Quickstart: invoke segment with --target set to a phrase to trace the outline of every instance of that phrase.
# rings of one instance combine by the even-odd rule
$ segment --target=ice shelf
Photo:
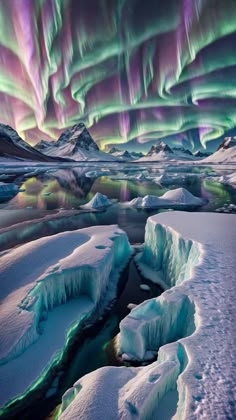
[[[26,391],[50,364],[51,360],[55,361],[55,356],[59,359],[71,328],[75,328],[78,323],[88,315],[102,312],[106,306],[115,296],[119,274],[127,263],[131,253],[131,249],[126,234],[115,225],[110,226],[100,226],[83,229],[71,232],[65,232],[33,241],[3,253],[0,257],[0,279],[1,283],[0,294],[0,390],[0,404],[2,405]]]
[[[103,368],[83,377],[64,395],[60,419],[64,420],[74,418],[91,420],[95,418],[124,419],[165,419],[162,400],[167,406],[172,404],[172,418],[182,420],[234,418],[236,410],[236,399],[235,378],[236,372],[235,355],[235,331],[236,314],[234,300],[236,289],[235,275],[236,269],[235,253],[236,227],[234,215],[201,213],[167,212],[149,218],[147,223],[144,249],[137,262],[145,276],[151,280],[163,282],[167,290],[159,297],[148,300],[135,307],[120,324],[119,352],[125,359],[144,360],[158,351],[158,360],[142,368],[109,367]],[[177,400],[173,404],[173,392],[177,394]]]

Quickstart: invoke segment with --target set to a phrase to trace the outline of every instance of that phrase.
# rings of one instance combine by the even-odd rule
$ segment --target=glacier
[[[120,272],[128,262],[132,251],[126,234],[115,225],[91,227],[70,232],[65,232],[35,240],[4,252],[0,256],[0,279],[1,283],[0,296],[0,387],[1,391],[0,400],[0,406],[5,405],[28,390],[45,370],[50,369],[50,364],[54,365],[59,362],[71,335],[85,318],[96,314],[100,316],[109,303],[114,299]]]
[[[113,420],[166,418],[163,410],[164,402],[166,406],[172,406],[172,414],[168,418],[186,420],[234,418],[236,410],[236,399],[235,378],[236,372],[234,331],[236,319],[236,312],[233,298],[236,292],[235,274],[236,270],[235,251],[236,226],[233,215],[203,213],[167,212],[150,217],[147,222],[144,248],[135,262],[147,279],[164,284],[166,289],[160,297],[148,300],[133,308],[129,314],[120,324],[120,332],[118,340],[118,352],[127,360],[144,360],[158,352],[157,360],[145,367],[104,367],[81,378],[63,395],[60,418],[64,420],[74,418],[91,420],[95,418],[108,418]],[[172,394],[177,395],[177,399],[173,402]]]

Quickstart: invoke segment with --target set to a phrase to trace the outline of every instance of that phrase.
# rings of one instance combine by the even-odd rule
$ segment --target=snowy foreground
[[[36,240],[2,253],[0,257],[0,277],[1,281],[0,296],[0,338],[0,405],[2,406],[27,391],[44,372],[59,362],[65,345],[73,335],[81,321],[93,314],[99,315],[115,296],[117,283],[120,271],[124,268],[131,254],[131,249],[126,234],[114,225],[93,227],[70,232],[66,232]]]
[[[176,419],[233,419],[236,411],[236,391],[235,334],[236,313],[234,299],[236,292],[236,284],[235,280],[236,266],[235,256],[236,226],[234,215],[174,212],[167,212],[149,218],[147,224],[144,249],[137,261],[142,272],[147,278],[165,285],[167,289],[161,296],[144,302],[133,309],[120,325],[119,352],[125,359],[142,360],[150,358],[158,352],[158,360],[147,366],[138,368],[126,367],[104,367],[83,377],[70,389],[64,394],[60,419],[83,419],[90,420],[106,418],[110,420],[121,419],[164,419],[172,417]]]

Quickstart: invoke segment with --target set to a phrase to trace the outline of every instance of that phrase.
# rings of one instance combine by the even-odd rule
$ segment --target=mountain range
[[[14,129],[7,125],[0,124],[0,158],[7,159],[34,161],[45,162],[62,162],[85,161],[99,161],[103,162],[110,161],[117,161],[122,162],[127,161],[144,162],[155,161],[159,162],[164,161],[200,161],[203,163],[228,163],[236,161],[236,137],[226,137],[215,153],[210,155],[206,152],[200,151],[193,153],[189,150],[182,147],[171,147],[162,141],[159,141],[153,145],[145,156],[140,152],[131,152],[114,147],[107,153],[101,151],[96,143],[83,123],[79,123],[70,128],[65,130],[60,136],[57,141],[50,141],[42,140],[34,147],[31,146],[22,139]]]
[[[125,160],[135,160],[140,158],[144,156],[143,153],[139,152],[133,152],[135,151],[130,152],[126,150],[121,150],[115,147],[114,147],[110,149],[109,153],[112,154],[112,155]]]
[[[61,157],[70,159],[76,161],[115,161],[118,159],[108,153],[102,152],[91,136],[89,132],[83,123],[80,123],[75,125],[71,128],[64,131],[60,136],[57,141],[48,142],[43,140],[34,147],[39,151],[43,153],[48,156],[52,156],[56,158]]]
[[[182,147],[174,147],[172,148],[168,145],[162,141],[159,141],[159,142],[151,146],[151,147],[147,154],[139,159],[141,161],[175,161],[179,160],[183,161],[196,160],[209,156],[209,154],[207,153],[202,152],[198,152],[194,154],[189,150]]]

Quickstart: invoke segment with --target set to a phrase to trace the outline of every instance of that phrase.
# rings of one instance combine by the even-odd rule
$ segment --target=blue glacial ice
[[[165,419],[162,401],[168,406],[174,403],[170,397],[174,391],[178,398],[172,407],[171,419],[188,420],[235,418],[236,405],[235,377],[236,373],[234,332],[236,317],[234,298],[236,291],[235,273],[236,269],[235,253],[236,227],[233,215],[201,213],[167,212],[149,218],[147,223],[144,249],[137,262],[146,278],[164,283],[167,290],[159,297],[148,300],[135,307],[121,323],[118,344],[118,351],[125,359],[142,360],[158,353],[158,359],[147,366],[138,368],[110,367],[102,368],[83,377],[64,395],[60,419],[64,420],[74,418],[91,420],[100,416],[113,420],[134,418],[149,420],[160,418]]]
[[[126,234],[115,225],[105,227],[100,226],[69,232],[65,232],[33,241],[3,253],[0,258],[0,277],[1,281],[0,300],[1,321],[0,326],[0,386],[1,390],[0,401],[1,405],[23,393],[32,384],[57,355],[59,360],[70,329],[76,327],[82,319],[93,314],[99,317],[105,308],[115,297],[119,274],[127,263],[131,253],[131,249]],[[25,369],[22,376],[22,365]]]

